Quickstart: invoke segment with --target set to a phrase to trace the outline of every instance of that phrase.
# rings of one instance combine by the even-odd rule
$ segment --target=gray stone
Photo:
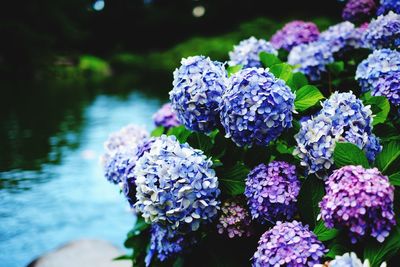
[[[43,255],[27,266],[30,267],[131,267],[132,263],[129,261],[112,261],[112,259],[121,255],[124,254],[123,252],[108,242],[101,240],[76,240],[78,241],[73,241],[53,251]]]

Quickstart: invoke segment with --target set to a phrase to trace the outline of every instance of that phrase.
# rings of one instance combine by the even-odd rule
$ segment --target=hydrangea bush
[[[106,141],[103,165],[105,178],[116,185],[131,207],[136,221],[124,244],[134,252],[118,258],[131,260],[134,266],[176,267],[187,266],[258,266],[344,266],[395,266],[400,256],[400,193],[400,129],[399,94],[400,60],[397,25],[399,21],[395,3],[382,0],[378,6],[378,17],[369,21],[374,11],[373,1],[350,1],[342,12],[345,18],[358,24],[347,21],[333,25],[320,33],[313,23],[295,21],[287,24],[269,40],[250,38],[239,43],[229,55],[229,62],[216,62],[205,56],[198,55],[183,59],[173,75],[169,104],[164,105],[153,117],[156,128],[149,134],[144,128],[129,126],[114,134]]]

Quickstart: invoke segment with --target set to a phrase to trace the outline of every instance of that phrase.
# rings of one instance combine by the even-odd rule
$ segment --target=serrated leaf
[[[392,141],[384,145],[382,152],[378,154],[375,161],[376,165],[381,172],[384,173],[386,172],[393,162],[395,162],[400,156],[400,141]]]
[[[228,77],[232,76],[234,74],[239,71],[243,68],[243,65],[237,65],[233,66],[229,66],[227,67],[227,71]]]
[[[320,100],[324,99],[324,97],[317,87],[316,87],[312,85],[306,85],[297,90],[296,93],[295,106],[296,110],[301,111],[303,111],[317,104]]]
[[[287,81],[291,78],[292,74],[292,67],[289,65],[285,63],[274,64],[270,69],[270,72],[274,74],[275,76],[276,77],[281,79],[286,82]]]
[[[277,64],[281,63],[281,61],[276,55],[264,52],[261,52],[259,55],[260,60],[264,67],[265,68],[269,68]]]
[[[390,183],[395,186],[400,186],[400,172],[396,172],[398,173],[395,173],[389,176]]]
[[[366,100],[364,100],[364,104],[367,105],[371,105],[371,108],[374,115],[373,120],[373,125],[378,125],[376,124],[384,123],[386,120],[390,111],[390,104],[387,98],[383,96],[375,96],[365,95]]]
[[[369,168],[369,164],[364,152],[357,146],[351,143],[345,142],[337,142],[335,146],[334,152],[333,156],[335,165],[339,168],[348,165],[360,165],[366,168]]]
[[[317,224],[313,231],[317,236],[320,241],[326,241],[330,240],[334,238],[338,235],[339,231],[336,229],[331,229],[327,228],[322,220],[318,220]]]
[[[383,243],[379,243],[376,241],[372,241],[368,242],[364,251],[364,258],[369,260],[372,267],[379,267],[382,262],[386,261],[395,254],[400,248],[400,226],[397,226],[390,234]]]
[[[162,126],[160,126],[156,128],[151,132],[151,136],[153,137],[157,137],[161,136],[164,132],[165,128]]]
[[[180,126],[178,126],[170,128],[167,133],[168,136],[173,135],[175,136],[180,143],[184,143],[186,142],[188,137],[190,136],[192,132],[188,130],[182,125]]]
[[[287,82],[287,84],[292,90],[294,92],[301,88],[302,87],[308,84],[308,81],[306,77],[303,73],[299,72],[295,72],[292,76]]]
[[[242,163],[241,162],[237,162],[234,166],[226,170],[222,170],[218,175],[219,181],[223,192],[233,196],[235,195],[239,195],[244,193],[245,185],[245,180],[249,172],[249,168]]]

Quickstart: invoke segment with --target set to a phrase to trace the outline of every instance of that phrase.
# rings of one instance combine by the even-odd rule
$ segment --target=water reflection
[[[34,257],[67,241],[81,237],[89,237],[107,239],[120,246],[126,233],[133,224],[134,219],[118,190],[104,179],[97,160],[103,151],[102,143],[111,131],[117,130],[126,124],[131,123],[142,125],[150,130],[152,127],[151,116],[160,105],[160,100],[135,92],[125,98],[103,95],[98,95],[90,105],[83,101],[77,106],[69,107],[58,114],[55,108],[54,114],[46,108],[39,112],[20,112],[18,108],[4,116],[1,125],[1,151],[0,194],[0,265],[10,267],[23,266],[30,262]],[[35,104],[28,104],[31,108]]]

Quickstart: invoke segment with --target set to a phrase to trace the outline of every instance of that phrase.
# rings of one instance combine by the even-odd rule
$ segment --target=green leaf
[[[325,194],[323,181],[314,176],[309,176],[302,183],[298,199],[299,212],[302,220],[312,228],[316,227],[317,218],[320,211],[319,207],[319,203],[324,195]]]
[[[244,193],[245,185],[245,180],[250,170],[243,163],[239,162],[237,162],[234,166],[226,170],[221,171],[218,175],[222,190],[223,191],[228,194],[233,196],[235,195],[239,195]]]
[[[313,231],[317,236],[320,241],[326,241],[330,240],[334,238],[338,235],[339,231],[336,229],[329,229],[327,228],[322,220],[318,220],[317,224]]]
[[[261,52],[259,55],[260,60],[263,65],[265,68],[269,68],[277,64],[281,63],[281,61],[278,57],[273,54],[268,53],[264,52]]]
[[[180,126],[178,126],[170,128],[167,133],[168,137],[170,135],[174,135],[180,143],[184,143],[186,142],[188,137],[190,136],[192,132],[188,130],[182,125]]]
[[[270,72],[274,74],[275,76],[276,77],[281,79],[285,81],[285,82],[289,80],[291,78],[292,74],[292,67],[288,64],[284,63],[281,63],[274,65],[270,68]]]
[[[381,153],[377,155],[375,162],[379,170],[383,173],[385,173],[391,165],[394,162],[399,158],[400,154],[400,141],[392,141],[384,145],[383,149]]]
[[[119,256],[115,258],[112,259],[112,261],[128,260],[132,260],[132,257],[134,256],[130,255],[123,255]]]
[[[344,72],[344,66],[345,66],[343,61],[336,61],[338,62],[334,62],[327,65],[328,70],[335,75],[337,75],[341,73],[343,70]]]
[[[303,73],[298,72],[294,72],[292,76],[287,82],[287,85],[293,90],[291,91],[296,91],[302,87],[308,84],[308,81],[306,77]]]
[[[341,244],[341,243],[334,241],[333,243],[328,246],[329,250],[329,251],[325,256],[332,259],[336,257],[335,256],[339,255],[343,255],[345,253],[349,251],[350,250]]]
[[[243,65],[236,65],[234,66],[228,66],[227,69],[228,77],[232,76],[234,74],[239,71],[243,68]]]
[[[161,136],[164,132],[164,130],[165,130],[163,126],[160,126],[156,128],[151,132],[151,136],[153,137],[157,137]]]
[[[373,125],[376,125],[385,122],[390,111],[390,104],[387,98],[383,96],[365,96],[366,100],[364,100],[364,104],[367,105],[371,105],[371,108],[374,115],[373,121]]]
[[[368,242],[364,251],[364,258],[367,258],[369,260],[372,267],[379,267],[382,262],[386,261],[395,254],[400,248],[400,226],[397,226],[385,240],[382,244],[375,241]]]
[[[336,142],[336,143],[333,156],[335,165],[339,168],[348,165],[360,165],[366,168],[369,168],[369,164],[364,152],[357,146],[351,143],[345,142]]]
[[[212,138],[204,134],[196,132],[194,132],[188,137],[187,142],[194,148],[200,149],[201,150],[207,154],[208,151],[212,149],[213,145],[212,140]]]
[[[324,97],[317,87],[316,87],[312,85],[306,85],[297,90],[296,93],[295,106],[296,110],[301,111],[303,111],[317,104],[320,100],[324,99]]]
[[[400,186],[400,172],[396,172],[398,173],[395,173],[389,176],[390,183],[395,186]]]

